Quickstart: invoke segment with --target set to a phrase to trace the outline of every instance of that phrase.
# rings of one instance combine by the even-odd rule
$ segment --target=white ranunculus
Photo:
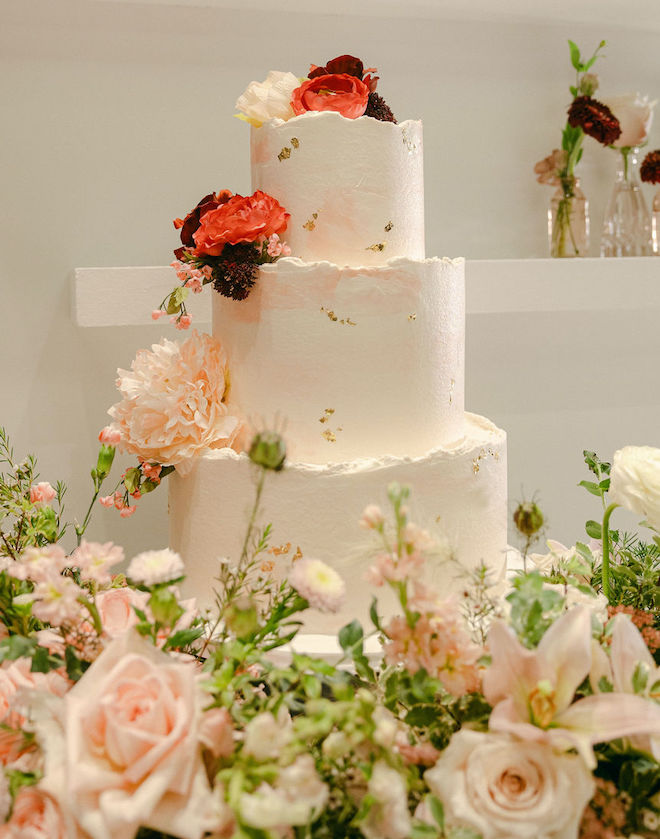
[[[615,453],[611,470],[610,501],[618,504],[642,516],[656,529],[660,530],[660,449],[644,446],[627,446]]]
[[[246,117],[247,121],[258,127],[266,121],[277,118],[287,120],[294,116],[294,112],[291,106],[291,97],[294,90],[300,86],[300,80],[293,73],[280,71],[270,71],[266,79],[262,82],[252,81],[245,91],[237,100],[236,107]]]
[[[555,753],[547,744],[514,740],[504,736],[463,729],[455,734],[436,765],[425,773],[424,778],[430,789],[443,803],[448,824],[468,826],[481,833],[483,839],[577,839],[582,814],[595,789],[594,779],[579,756]]]
[[[620,122],[621,130],[621,135],[613,145],[617,148],[636,147],[646,142],[653,118],[653,109],[656,102],[650,102],[648,96],[642,96],[638,93],[629,93],[606,100],[605,104],[609,107]]]

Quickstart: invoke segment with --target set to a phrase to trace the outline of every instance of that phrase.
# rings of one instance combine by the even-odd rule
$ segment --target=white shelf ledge
[[[530,313],[573,311],[634,311],[660,308],[660,257],[614,259],[468,260],[466,264],[467,315],[499,313]],[[149,266],[145,267],[81,268],[75,270],[73,285],[73,320],[81,327],[134,326],[152,323],[151,312],[178,282],[170,266]],[[186,304],[197,325],[209,324],[211,319],[211,294],[208,290],[198,295],[189,295]]]

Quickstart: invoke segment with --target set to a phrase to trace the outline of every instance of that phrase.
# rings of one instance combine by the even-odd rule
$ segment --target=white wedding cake
[[[336,616],[310,612],[305,628],[308,633],[332,632],[354,617],[366,620],[372,596],[364,577],[371,558],[360,550],[367,536],[358,524],[363,508],[370,503],[386,504],[387,485],[393,481],[411,485],[411,520],[446,537],[458,562],[437,567],[445,591],[456,586],[460,567],[470,568],[483,561],[499,570],[504,566],[507,537],[506,434],[485,418],[464,412],[464,259],[425,258],[422,127],[419,121],[386,122],[364,116],[352,120],[333,112],[312,111],[286,120],[274,119],[251,129],[252,186],[274,196],[291,215],[285,235],[293,255],[259,268],[258,280],[246,300],[233,300],[214,293],[213,334],[223,345],[231,374],[231,400],[255,429],[280,428],[288,446],[284,470],[268,475],[262,498],[263,521],[272,522],[273,557],[286,568],[295,554],[323,560],[337,569],[348,583],[345,609]],[[185,558],[188,590],[209,603],[220,557],[239,557],[255,490],[255,467],[246,455],[225,447],[199,458],[188,475],[170,477],[170,545]]]

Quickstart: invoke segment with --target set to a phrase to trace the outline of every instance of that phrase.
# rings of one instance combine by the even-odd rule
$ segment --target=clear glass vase
[[[552,197],[548,213],[548,232],[550,251],[550,256],[556,258],[585,257],[587,252],[589,241],[589,217],[588,202],[580,187],[579,179],[574,176],[561,179],[560,183]]]
[[[658,190],[654,196],[652,204],[652,249],[654,254],[660,256],[660,190]]]
[[[608,257],[647,256],[653,254],[652,233],[652,219],[644,197],[638,175],[638,148],[626,148],[617,151],[618,158],[616,180],[605,213],[601,241],[601,256]]]

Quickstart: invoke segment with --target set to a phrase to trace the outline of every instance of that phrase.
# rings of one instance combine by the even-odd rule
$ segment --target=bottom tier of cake
[[[367,625],[372,593],[378,594],[381,614],[390,612],[393,604],[383,589],[371,591],[364,577],[373,555],[374,535],[360,527],[359,520],[366,505],[374,502],[387,511],[387,486],[394,481],[411,486],[410,519],[418,525],[449,540],[455,560],[436,561],[429,577],[444,594],[463,586],[466,571],[483,561],[500,572],[504,568],[507,539],[507,474],[505,433],[483,417],[466,413],[466,438],[452,448],[435,450],[420,458],[375,457],[326,466],[288,462],[280,473],[269,473],[264,487],[259,523],[272,523],[270,545],[277,549],[264,557],[275,560],[276,572],[284,575],[295,554],[322,559],[333,566],[347,581],[346,607],[339,614],[325,615],[310,610],[305,616],[305,632],[316,633],[333,632],[355,617]],[[259,474],[247,456],[224,448],[199,459],[188,476],[170,476],[170,546],[182,555],[186,564],[185,595],[197,597],[199,606],[211,606],[219,558],[239,559]],[[289,551],[279,550],[290,543]]]

